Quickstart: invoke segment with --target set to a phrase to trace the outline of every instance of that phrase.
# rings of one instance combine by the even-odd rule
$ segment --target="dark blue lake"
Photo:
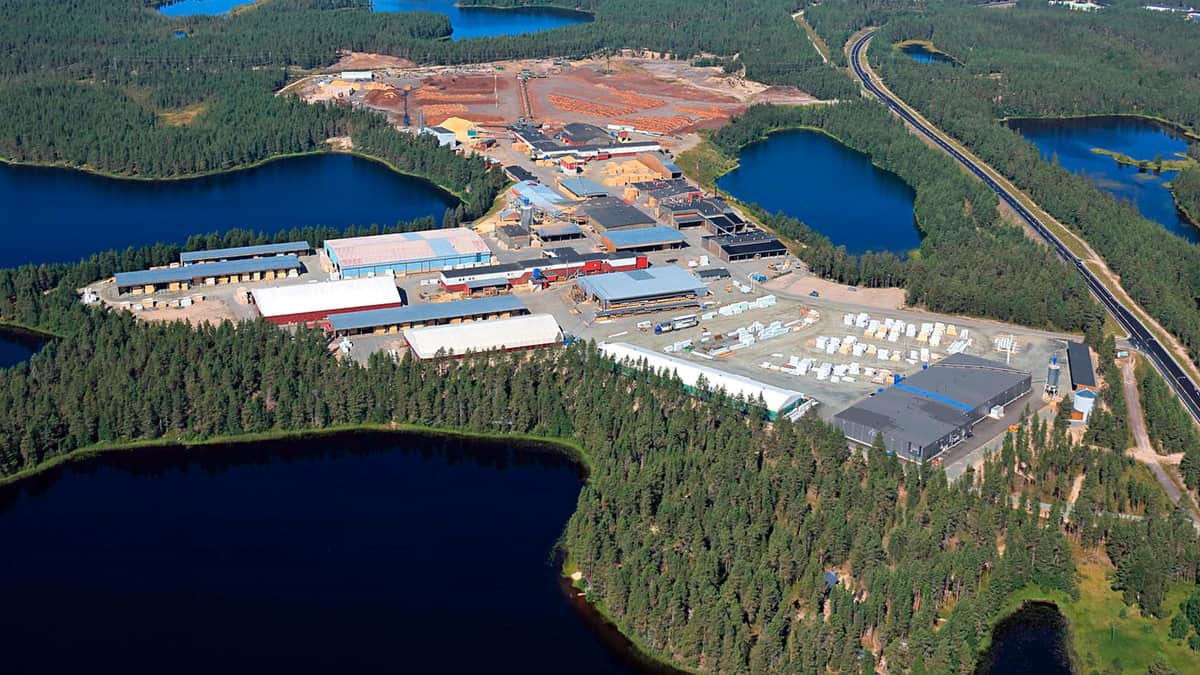
[[[0,368],[6,368],[26,360],[41,347],[42,341],[24,332],[13,332],[0,327]]]
[[[943,53],[931,50],[925,45],[921,44],[909,44],[899,48],[901,52],[918,62],[928,64],[955,64],[954,60],[950,58]]]
[[[253,4],[255,0],[181,0],[158,8],[160,12],[169,16],[217,15],[226,14],[236,7]]]
[[[321,440],[194,449],[145,449],[60,468],[0,492],[0,595],[5,598],[0,627],[7,650],[4,671],[14,673],[427,673],[636,673],[633,658],[593,629],[561,585],[552,549],[575,506],[581,483],[577,468],[559,456],[497,443],[461,442],[415,435],[342,435]]]
[[[1165,159],[1175,158],[1177,153],[1186,153],[1188,144],[1184,138],[1149,120],[1131,117],[1096,117],[1091,118],[1048,120],[1022,119],[1010,121],[1010,126],[1038,148],[1043,158],[1050,162],[1056,157],[1059,165],[1074,173],[1083,173],[1096,185],[1121,200],[1132,202],[1143,216],[1161,224],[1170,231],[1190,241],[1200,242],[1200,232],[1186,221],[1177,209],[1169,189],[1165,186],[1177,173],[1168,171],[1158,174],[1119,164],[1112,157],[1092,152],[1092,148],[1101,148],[1121,153],[1139,160],[1154,160],[1159,154]]]
[[[100,250],[167,241],[182,242],[191,234],[226,230],[235,227],[273,232],[308,225],[387,225],[431,215],[440,223],[446,209],[458,205],[457,198],[426,181],[393,172],[382,164],[343,154],[326,154],[284,159],[252,169],[202,178],[172,181],[143,181],[110,179],[72,170],[0,165],[0,203],[23,203],[22,226],[7,233],[11,242],[0,249],[0,268],[31,262],[74,261]]]
[[[980,658],[975,675],[1072,675],[1069,652],[1066,640],[1067,630],[1066,620],[1054,604],[1041,602],[1027,602],[1018,610],[1001,621],[994,629],[990,649]]]
[[[526,34],[564,26],[592,22],[592,16],[587,13],[549,7],[522,7],[510,9],[479,7],[458,7],[455,0],[373,0],[374,12],[428,12],[444,14],[450,19],[453,39],[458,40],[471,38]]]
[[[490,37],[525,34],[593,21],[591,14],[552,7],[520,7],[509,9],[481,7],[458,7],[455,0],[373,0],[373,10],[379,12],[427,12],[443,14],[449,18],[453,29],[452,38],[456,40],[480,37]],[[161,12],[169,16],[216,15],[226,14],[236,7],[252,4],[254,0],[183,0],[158,8]]]
[[[921,245],[915,224],[913,206],[915,194],[912,189],[896,175],[875,167],[867,156],[851,149],[822,133],[798,130],[776,133],[743,149],[739,156],[740,167],[718,179],[717,185],[743,202],[755,203],[772,213],[780,211],[798,219],[855,255],[867,251],[888,251],[904,255]]]

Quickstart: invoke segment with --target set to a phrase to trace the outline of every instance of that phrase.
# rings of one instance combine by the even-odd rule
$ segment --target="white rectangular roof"
[[[334,255],[338,264],[344,268],[466,256],[490,252],[486,244],[478,234],[468,228],[448,228],[432,230],[326,240],[326,246]]]
[[[761,396],[770,412],[777,413],[788,408],[795,402],[810,398],[802,393],[768,384],[746,377],[670,356],[648,349],[626,343],[601,343],[598,348],[603,354],[618,361],[636,366],[644,361],[648,367],[656,371],[674,372],[686,386],[695,387],[702,376],[705,380],[709,391],[723,390],[732,397],[741,397],[748,402],[754,402]]]
[[[269,317],[316,312],[325,312],[402,303],[401,298],[393,279],[386,277],[370,277],[345,280],[307,283],[256,289],[251,292],[261,315]]]
[[[439,350],[448,355],[502,349],[519,349],[554,344],[561,341],[562,333],[554,317],[548,314],[533,314],[519,317],[408,329],[402,333],[415,356],[424,359],[436,356]]]

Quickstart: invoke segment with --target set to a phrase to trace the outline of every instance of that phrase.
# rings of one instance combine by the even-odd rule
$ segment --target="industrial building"
[[[305,255],[312,249],[308,241],[295,241],[291,242],[205,250],[182,252],[180,256],[180,264],[190,264],[259,258],[283,255]]]
[[[1081,389],[1076,392],[1073,397],[1072,408],[1070,415],[1070,419],[1075,422],[1088,423],[1096,403],[1097,395],[1094,391],[1086,389]]]
[[[298,276],[303,266],[295,255],[284,255],[257,258],[202,263],[158,269],[115,273],[114,281],[118,294],[144,295],[166,290],[173,291],[186,290],[194,286],[204,285],[208,286],[224,284],[270,280]]]
[[[280,325],[317,322],[327,319],[331,315],[339,313],[399,307],[404,303],[393,280],[388,277],[373,277],[272,287],[252,290],[251,295],[260,316],[273,323]]]
[[[602,186],[586,178],[580,177],[561,177],[556,180],[559,187],[567,196],[580,201],[593,198],[608,196],[607,190]]]
[[[766,231],[755,230],[742,233],[710,237],[705,240],[705,245],[708,250],[719,258],[727,262],[782,256],[788,253],[786,246],[774,235]]]
[[[548,136],[539,129],[528,125],[517,125],[512,128],[513,134],[519,143],[528,147],[531,159],[540,160],[569,156],[581,159],[608,159],[612,157],[636,156],[641,153],[661,151],[661,144],[652,141],[622,142],[601,129],[602,137],[589,136],[587,142],[580,142],[584,137],[579,128],[575,128],[575,137],[568,130],[564,135],[567,142],[560,142]]]
[[[652,268],[582,277],[576,283],[577,297],[583,300],[596,302],[599,308],[597,317],[676,308],[700,306],[708,291],[701,280],[676,265]]]
[[[610,196],[590,200],[582,205],[579,210],[589,226],[596,232],[601,234],[610,230],[645,227],[650,227],[657,224],[653,217],[615,197]]]
[[[708,391],[723,390],[728,396],[738,399],[751,406],[762,406],[771,420],[783,415],[796,419],[817,405],[817,401],[799,392],[767,384],[756,380],[660,353],[656,351],[625,343],[601,343],[598,348],[603,354],[627,366],[674,374],[678,377],[689,392],[696,394],[702,377]]]
[[[403,274],[433,271],[452,266],[489,264],[494,256],[480,236],[467,228],[448,228],[443,229],[327,240],[324,249],[336,275],[342,278],[350,278],[389,274]]]
[[[630,198],[645,198],[649,206],[653,208],[663,201],[675,199],[683,200],[692,199],[699,199],[703,197],[703,191],[683,178],[675,178],[629,183]]]
[[[455,132],[440,126],[433,126],[429,127],[425,127],[420,130],[420,134],[433,136],[438,141],[439,146],[453,148],[458,147],[458,141]]]
[[[1088,346],[1084,343],[1069,342],[1068,347],[1068,365],[1073,391],[1087,390],[1098,391],[1093,362]]]
[[[837,413],[832,421],[851,441],[870,446],[879,436],[888,450],[903,459],[918,462],[930,461],[969,436],[977,423],[990,415],[1002,414],[1004,407],[1030,391],[1032,374],[998,363],[961,353],[952,355]]]
[[[731,278],[731,274],[727,268],[710,268],[697,271],[697,276],[703,281],[714,281],[724,279]]]
[[[746,229],[748,225],[728,204],[723,198],[714,196],[706,197],[692,193],[679,195],[658,202],[657,212],[660,219],[673,227],[680,229],[688,227],[703,227],[706,232],[717,236],[734,234]]]
[[[519,300],[511,295],[486,298],[476,298],[456,301],[432,303],[394,308],[359,311],[336,314],[329,317],[330,331],[338,336],[365,334],[399,333],[402,329],[468,321],[497,319],[528,314],[530,310]]]
[[[562,332],[553,316],[549,314],[532,314],[510,318],[407,329],[402,332],[413,356],[422,360],[445,356],[462,356],[469,352],[482,352],[502,349],[508,351],[531,349],[561,344]]]
[[[531,243],[531,232],[527,227],[520,225],[501,225],[496,227],[496,231],[497,239],[510,248],[515,250],[529,247]]]
[[[550,217],[560,217],[565,213],[564,208],[574,204],[572,200],[558,193],[551,188],[534,181],[523,181],[512,186],[509,191],[510,199],[522,206],[531,207]]]
[[[657,174],[660,179],[677,179],[682,177],[682,170],[672,162],[666,159],[663,155],[655,153],[645,153],[638,155],[637,160],[649,169]]]
[[[659,226],[643,228],[610,230],[600,236],[600,242],[609,252],[628,251],[643,252],[687,247],[685,236],[677,230],[669,227]]]
[[[545,250],[545,257],[479,267],[442,271],[439,279],[443,288],[449,292],[468,293],[490,288],[506,290],[520,284],[531,284],[544,287],[556,282],[587,275],[642,269],[648,267],[647,257],[634,254],[579,253],[569,248]]]
[[[524,168],[518,165],[508,165],[503,168],[505,175],[515,182],[523,182],[538,183],[539,181],[536,175]]]
[[[549,223],[533,227],[533,232],[542,244],[547,244],[584,238],[585,236],[581,228],[577,225],[573,223]]]

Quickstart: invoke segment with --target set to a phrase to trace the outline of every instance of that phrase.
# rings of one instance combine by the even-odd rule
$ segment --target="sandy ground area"
[[[845,285],[811,276],[786,275],[769,281],[764,286],[768,289],[795,296],[808,296],[814,290],[818,292],[820,297],[835,302],[843,302],[882,309],[903,309],[905,301],[905,291],[900,288],[860,288],[854,291]]]
[[[794,87],[771,86],[725,73],[717,67],[696,67],[681,61],[629,56],[571,62],[547,59],[511,61],[459,66],[414,66],[405,60],[370,54],[350,53],[334,66],[332,75],[315,76],[297,86],[307,101],[340,100],[386,112],[393,121],[401,125],[406,104],[411,124],[417,124],[421,115],[426,125],[436,125],[450,117],[460,117],[484,125],[504,126],[527,115],[517,74],[529,72],[528,87],[532,117],[553,127],[572,122],[627,125],[673,137],[722,125],[754,103],[807,104],[818,100]],[[336,77],[336,70],[376,70],[376,80],[351,92]]]
[[[415,66],[415,63],[407,59],[393,56],[371,53],[350,51],[342,53],[340,58],[331,66],[331,70],[370,70],[380,68],[407,68]]]
[[[166,322],[182,320],[194,325],[200,325],[205,323],[218,324],[225,320],[236,321],[237,317],[222,297],[210,297],[202,301],[185,308],[170,308],[140,311],[135,314],[139,319],[152,322]]]

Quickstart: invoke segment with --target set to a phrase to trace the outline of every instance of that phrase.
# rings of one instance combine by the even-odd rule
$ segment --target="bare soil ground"
[[[206,323],[216,325],[225,320],[235,321],[236,317],[223,299],[218,297],[211,297],[185,308],[174,308],[150,310],[135,313],[139,319],[152,322],[166,322],[182,320],[196,326]]]
[[[818,292],[821,298],[836,302],[843,302],[882,309],[898,310],[904,308],[905,292],[902,288],[861,288],[852,292],[848,286],[809,275],[798,276],[793,274],[768,281],[764,286],[770,290],[775,290],[795,296],[807,296],[814,290]]]
[[[381,68],[407,68],[415,66],[415,63],[407,59],[397,57],[372,53],[352,52],[342,52],[341,58],[330,68],[334,70],[371,70]]]
[[[525,60],[461,66],[416,67],[388,57],[358,53],[345,56],[335,69],[376,69],[376,83],[387,84],[387,88],[359,92],[348,97],[342,92],[326,91],[319,75],[298,86],[305,100],[314,101],[338,98],[383,111],[396,120],[404,108],[404,91],[409,91],[408,106],[412,125],[423,114],[425,125],[439,124],[449,117],[460,117],[484,125],[511,124],[524,114],[517,74],[524,71],[546,76],[529,79],[528,86],[534,118],[553,128],[570,122],[585,122],[597,125],[622,124],[670,136],[680,136],[701,129],[719,127],[754,103],[807,104],[818,100],[792,87],[775,87],[727,74],[717,67],[698,68],[681,61],[636,57],[585,60],[569,63],[551,60]]]

